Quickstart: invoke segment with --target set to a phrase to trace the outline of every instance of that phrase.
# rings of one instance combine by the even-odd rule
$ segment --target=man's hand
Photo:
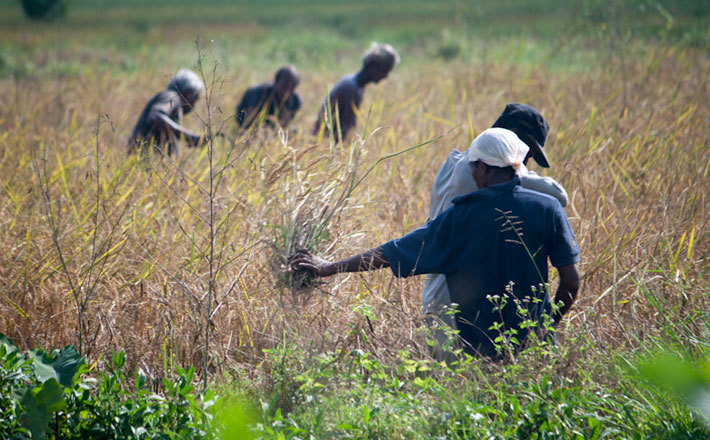
[[[337,272],[335,264],[313,255],[307,249],[298,249],[295,253],[288,258],[289,267],[293,270],[307,270],[320,277],[325,277],[333,275]]]
[[[360,272],[374,270],[384,267],[389,267],[389,264],[385,258],[381,248],[377,247],[365,252],[337,262],[330,262],[315,256],[305,249],[300,249],[288,258],[288,263],[292,270],[309,270],[315,275],[321,277],[325,277],[333,275],[337,273],[356,272]]]
[[[554,299],[555,303],[562,303],[561,307],[554,316],[554,322],[557,326],[565,313],[566,314],[576,299],[580,284],[578,271],[576,265],[572,264],[567,266],[557,267],[560,278],[560,281],[556,295]]]

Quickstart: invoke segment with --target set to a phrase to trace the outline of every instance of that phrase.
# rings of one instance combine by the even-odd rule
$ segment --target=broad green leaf
[[[20,402],[25,411],[20,415],[20,421],[21,425],[32,433],[32,438],[36,438],[40,439],[44,438],[49,423],[54,412],[62,410],[66,408],[66,403],[64,399],[64,389],[54,377],[45,382],[41,387],[28,388]]]
[[[42,349],[28,351],[29,356],[32,361],[35,375],[40,383],[43,383],[51,379],[57,379],[56,373],[52,365],[54,363],[54,359]]]
[[[52,378],[56,378],[59,383],[65,386],[71,386],[75,377],[85,363],[85,358],[79,356],[76,350],[73,346],[67,346],[53,353],[46,352],[42,349],[32,350],[28,352],[33,363],[35,374],[39,382],[45,382]]]
[[[77,374],[85,363],[85,358],[80,356],[74,347],[70,345],[61,349],[53,365],[59,383],[65,386],[70,386],[72,385]]]
[[[18,349],[14,344],[8,337],[1,333],[0,334],[0,345],[5,346],[6,350],[6,354],[9,354],[19,350]]]

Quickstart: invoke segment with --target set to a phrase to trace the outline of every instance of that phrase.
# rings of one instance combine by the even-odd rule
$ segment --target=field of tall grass
[[[475,10],[464,2],[414,3],[404,13],[400,5],[336,2],[328,6],[304,0],[296,5],[263,8],[215,3],[212,8],[122,6],[102,10],[74,1],[67,22],[25,24],[16,7],[2,4],[0,83],[0,331],[21,348],[74,346],[98,372],[123,350],[128,378],[140,372],[157,392],[177,368],[193,366],[201,383],[252,404],[253,435],[272,438],[707,438],[710,409],[708,285],[710,158],[710,68],[707,9],[690,1],[666,8],[633,2],[587,2],[586,16],[566,10],[522,9],[513,0]],[[558,347],[535,347],[509,363],[492,365],[476,358],[448,366],[431,360],[420,310],[421,278],[396,280],[389,271],[342,275],[316,282],[293,279],[285,259],[297,247],[307,247],[324,258],[339,258],[368,249],[421,225],[426,219],[432,182],[439,166],[453,148],[464,150],[478,133],[491,125],[507,102],[524,102],[539,108],[552,126],[546,147],[553,168],[535,171],[555,177],[571,195],[566,211],[581,250],[579,298],[558,331]],[[226,135],[203,149],[183,149],[180,158],[128,156],[125,142],[143,106],[181,66],[201,71],[209,88],[185,123],[199,132],[222,130]],[[393,42],[403,61],[382,83],[367,88],[355,137],[343,146],[309,135],[326,91],[341,75],[358,70],[362,53],[372,40]],[[287,132],[263,131],[248,139],[234,129],[233,110],[246,86],[270,79],[278,66],[294,62],[301,72],[302,109]],[[513,18],[525,23],[520,32],[511,28]],[[629,24],[636,14],[646,26]]]

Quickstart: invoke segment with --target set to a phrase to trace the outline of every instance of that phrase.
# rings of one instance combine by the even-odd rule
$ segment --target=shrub
[[[65,18],[69,2],[69,0],[21,0],[21,3],[26,16],[31,19],[40,20],[50,20]]]
[[[453,41],[449,41],[441,44],[438,49],[437,54],[438,56],[447,61],[449,61],[458,57],[462,51],[461,45],[458,43]]]

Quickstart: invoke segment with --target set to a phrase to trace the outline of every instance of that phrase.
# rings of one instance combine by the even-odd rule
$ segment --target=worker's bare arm
[[[196,146],[200,144],[202,140],[202,136],[190,130],[183,127],[163,112],[153,111],[150,115],[150,123],[160,130],[166,132],[171,131],[178,136],[182,136],[190,146]]]
[[[325,277],[333,275],[337,273],[368,271],[390,266],[385,258],[381,248],[377,247],[365,252],[337,262],[330,262],[319,257],[313,255],[308,251],[304,249],[300,249],[288,258],[289,266],[295,270],[308,270],[320,277]]]
[[[564,315],[567,313],[575,301],[579,288],[579,274],[575,264],[557,267],[560,278],[560,282],[556,293],[555,300],[556,304],[561,303],[561,307],[554,316],[555,324],[559,323]]]

